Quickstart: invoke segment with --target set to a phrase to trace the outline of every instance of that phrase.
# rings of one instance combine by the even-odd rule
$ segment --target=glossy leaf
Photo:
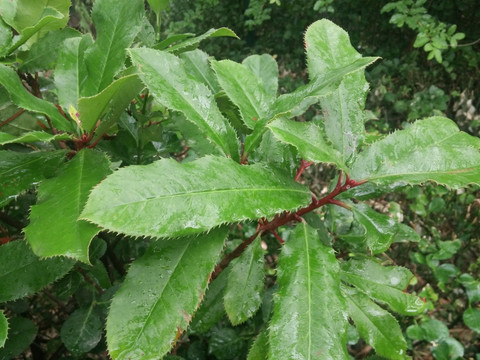
[[[253,129],[257,120],[268,117],[271,105],[275,98],[267,95],[259,78],[249,69],[243,65],[230,60],[223,60],[221,61],[212,61],[212,67],[216,74],[218,80],[221,86],[231,100],[238,108],[244,123],[248,128]]]
[[[59,257],[47,259],[41,259],[33,253],[28,244],[24,241],[17,240],[0,246],[0,302],[5,302],[21,298],[35,293],[54,281],[60,278],[70,271],[74,264],[74,260]]]
[[[33,341],[36,336],[38,331],[36,326],[31,320],[21,317],[15,317],[9,319],[9,331],[8,338],[5,343],[5,347],[0,347],[0,359],[12,359],[24,352]]]
[[[210,90],[214,94],[221,90],[214,73],[210,65],[209,59],[208,55],[204,52],[200,50],[196,49],[196,50],[185,52],[178,56],[183,60],[183,64],[187,73],[195,77],[199,81],[204,83]]]
[[[0,151],[0,206],[4,205],[21,192],[29,188],[34,184],[46,178],[53,176],[63,160],[65,153],[64,151],[43,152],[22,153],[10,151]]]
[[[223,27],[218,29],[213,29],[213,28],[209,30],[205,33],[201,35],[194,37],[188,37],[184,39],[178,43],[172,46],[165,48],[165,50],[171,53],[175,54],[179,54],[186,51],[194,50],[198,46],[200,42],[211,37],[233,37],[238,39],[238,36],[231,30],[227,28]],[[188,33],[184,35],[189,35]]]
[[[128,106],[132,100],[144,87],[138,76],[134,74],[117,79],[101,92],[95,96],[84,98],[80,98],[78,102],[78,109],[83,130],[91,131],[99,120],[107,124],[101,127],[106,130],[113,125]],[[103,133],[100,128],[98,133]]]
[[[121,169],[106,179],[93,190],[81,217],[99,225],[104,228],[136,236],[150,236],[155,237],[184,235],[202,232],[222,224],[271,216],[285,210],[292,210],[309,203],[311,197],[309,189],[277,172],[258,165],[242,166],[230,159],[210,156],[188,163],[181,164],[171,159],[165,159],[146,166],[132,166]],[[153,188],[151,184],[162,184]]]
[[[51,103],[35,96],[26,90],[15,71],[11,68],[0,63],[0,83],[8,92],[11,99],[14,104],[21,108],[31,111],[43,114],[49,117],[55,127],[60,130],[71,130],[72,128],[71,124],[61,115],[56,107]]]
[[[268,126],[276,138],[285,143],[293,145],[298,149],[299,153],[305,160],[334,164],[341,169],[345,169],[341,154],[330,145],[326,141],[325,137],[320,128],[311,122],[298,122],[283,118],[271,122]]]
[[[259,80],[262,85],[263,89],[269,98],[276,98],[278,89],[278,82],[279,72],[277,63],[275,59],[270,55],[266,54],[260,55],[252,55],[248,57],[243,60],[242,64],[250,70]]]
[[[369,297],[360,292],[348,287],[343,287],[342,289],[347,301],[350,316],[354,322],[356,328],[363,339],[375,349],[376,353],[389,359],[396,359],[400,360],[405,359],[407,345],[398,322],[392,315],[369,299]]]
[[[185,330],[206,289],[209,277],[222,250],[227,232],[227,228],[220,228],[198,236],[180,238],[173,240],[163,240],[155,241],[145,255],[133,263],[122,286],[114,296],[107,321],[107,342],[110,355],[115,359],[131,359],[160,358],[169,351],[178,334]]]
[[[187,119],[195,124],[199,129],[210,141],[218,146],[225,154],[230,156],[234,159],[238,159],[238,145],[235,132],[228,122],[219,111],[212,93],[205,85],[188,75],[180,59],[173,55],[156,50],[142,48],[144,49],[130,49],[132,61],[139,69],[139,76],[157,100],[168,108],[184,113]]]
[[[342,82],[336,90],[320,99],[320,103],[325,121],[325,128],[328,138],[332,141],[333,147],[342,154],[342,160],[346,162],[355,154],[363,141],[365,130],[364,122],[365,117],[363,112],[368,88],[368,84],[365,79],[363,71],[359,71],[345,76]],[[333,71],[339,67],[347,65],[362,57],[351,44],[347,32],[327,19],[323,19],[311,25],[306,31],[305,38],[309,75],[312,80],[328,72]]]
[[[81,354],[92,350],[101,340],[103,332],[103,322],[99,315],[95,310],[94,305],[87,308],[80,308],[74,311],[63,324],[60,333],[62,341],[67,349],[74,354]]]
[[[4,19],[0,18],[0,44],[4,44],[0,47],[0,58],[6,56],[8,53],[8,49],[10,48],[12,40],[12,34],[13,36],[12,29],[2,20]]]
[[[366,244],[373,254],[381,253],[388,249],[399,229],[398,223],[387,215],[381,214],[372,209],[366,203],[360,203],[352,206],[351,209],[355,218],[365,230]]]
[[[421,313],[425,309],[425,304],[421,299],[414,295],[405,293],[404,290],[413,276],[407,269],[399,267],[383,266],[373,260],[366,258],[361,259],[352,259],[343,264],[341,275],[343,280],[353,285],[374,299],[389,306],[394,311],[403,315],[413,315]]]
[[[110,171],[110,163],[105,154],[89,149],[81,151],[68,163],[57,177],[43,181],[40,185],[38,191],[38,200],[36,205],[32,206],[30,213],[30,223],[24,230],[27,239],[36,255],[45,257],[62,255],[74,258],[89,264],[88,247],[93,237],[100,229],[96,226],[83,220],[77,220],[79,215],[83,208],[91,188],[99,183]]]
[[[263,329],[258,335],[252,345],[248,354],[247,359],[248,360],[267,360],[268,356],[268,333],[266,329]]]
[[[47,142],[72,139],[72,136],[68,134],[58,134],[54,135],[41,131],[33,131],[24,134],[18,137],[4,132],[0,132],[0,145],[3,145],[13,143],[20,143],[41,142]]]
[[[140,0],[96,0],[92,10],[92,19],[95,26],[97,35],[95,43],[85,52],[85,61],[88,73],[88,76],[84,84],[81,94],[84,97],[95,95],[107,87],[112,81],[115,74],[121,69],[124,64],[126,53],[125,49],[131,45],[142,25],[145,12],[144,7],[144,1]]]
[[[5,342],[8,336],[8,321],[3,311],[0,310],[0,348],[4,347]]]
[[[463,314],[463,320],[465,324],[466,325],[470,328],[478,333],[480,333],[480,309],[469,307]]]
[[[443,117],[432,117],[427,119],[417,121],[406,129],[393,133],[374,143],[360,154],[352,166],[350,176],[357,180],[365,179],[380,185],[386,185],[397,182],[407,184],[418,184],[431,181],[454,188],[462,187],[472,183],[480,185],[480,139],[459,131],[458,126],[452,121]]]
[[[346,348],[346,331],[348,323],[346,313],[346,303],[340,291],[339,267],[333,249],[320,243],[317,230],[303,223],[298,224],[282,250],[277,271],[277,279],[279,288],[274,298],[275,304],[269,330],[269,358],[278,360],[287,359],[310,359],[320,356],[333,359],[345,359],[349,357]]]
[[[263,292],[265,275],[263,250],[261,246],[261,239],[257,238],[235,262],[231,265],[224,297],[225,310],[233,326],[244,322],[256,313],[262,303],[262,296]]]

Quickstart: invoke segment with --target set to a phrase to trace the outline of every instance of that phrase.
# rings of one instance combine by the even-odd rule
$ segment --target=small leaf
[[[96,226],[83,220],[77,220],[92,187],[100,182],[110,171],[110,163],[105,154],[89,149],[78,152],[74,159],[67,164],[59,176],[42,182],[39,187],[37,204],[32,206],[30,214],[30,223],[24,230],[27,239],[37,256],[55,256],[62,255],[74,258],[89,264],[88,248],[93,236],[101,230]]]
[[[276,98],[278,89],[278,82],[279,72],[277,63],[275,59],[270,55],[266,54],[260,55],[252,55],[248,57],[243,60],[242,64],[252,71],[259,80],[263,87],[263,89],[267,95],[272,98]]]
[[[0,58],[5,56],[8,55],[8,49],[10,48],[12,40],[12,34],[13,36],[12,29],[2,20],[4,19],[0,18],[0,44],[4,44],[0,47]]]
[[[391,134],[376,142],[359,154],[351,169],[350,176],[358,181],[364,179],[380,185],[389,185],[396,182],[407,184],[420,184],[430,180],[453,188],[463,187],[469,184],[480,184],[480,139],[459,131],[458,126],[452,121],[443,117],[433,117],[417,121],[406,129]]]
[[[264,328],[258,335],[255,339],[251,347],[246,360],[268,360],[268,331]]]
[[[152,48],[159,50],[163,50],[167,48],[171,45],[175,43],[191,37],[194,37],[196,35],[193,33],[186,33],[182,34],[174,34],[161,41]]]
[[[94,306],[90,306],[89,308],[80,308],[74,311],[63,324],[60,332],[61,338],[66,348],[71,352],[75,354],[80,354],[85,353],[91,350],[100,342],[103,331],[103,324],[101,319],[95,310]]]
[[[0,310],[0,348],[3,348],[5,344],[5,342],[8,336],[8,330],[9,326],[8,325],[8,321],[3,311]]]
[[[5,302],[21,298],[35,293],[54,281],[64,276],[74,265],[74,260],[59,257],[46,259],[42,260],[33,253],[26,242],[18,240],[0,246],[0,302]]]
[[[208,139],[219,147],[226,154],[238,161],[238,144],[235,132],[228,122],[219,111],[212,93],[205,85],[188,75],[180,59],[172,54],[151,49],[141,48],[129,50],[133,62],[139,70],[139,76],[159,102],[169,108],[184,113],[187,119],[195,124]]]
[[[312,228],[304,223],[300,223],[296,227],[292,235],[285,244],[280,256],[277,274],[279,289],[274,296],[275,306],[269,329],[270,359],[311,359],[318,357],[333,359],[347,359],[348,355],[346,347],[346,331],[348,323],[346,315],[346,303],[340,291],[339,265],[332,248],[321,244],[316,229]]]
[[[153,11],[157,14],[164,10],[168,7],[169,3],[170,0],[147,0],[148,3]]]
[[[0,145],[3,145],[13,143],[20,143],[43,142],[47,142],[63,140],[69,140],[73,138],[73,136],[68,134],[58,134],[54,135],[47,133],[43,131],[33,131],[24,134],[18,137],[7,133],[0,132]]]
[[[334,164],[341,169],[346,169],[340,153],[327,143],[325,137],[320,128],[311,122],[297,122],[283,118],[271,122],[268,126],[276,138],[285,143],[290,144],[296,147],[303,159],[311,161]]]
[[[188,37],[179,43],[164,49],[169,52],[177,55],[183,52],[194,50],[198,46],[200,42],[208,38],[213,37],[233,37],[238,39],[238,36],[231,30],[227,28],[223,27],[218,29],[213,29],[213,28],[209,30],[205,33],[199,36],[193,37]],[[184,35],[190,35],[189,33]]]
[[[110,355],[115,359],[131,359],[160,358],[169,351],[177,336],[186,329],[192,315],[202,299],[208,283],[208,279],[223,248],[227,232],[227,228],[218,228],[209,233],[193,237],[184,237],[173,240],[160,240],[154,242],[144,256],[133,262],[122,286],[114,296],[107,321],[107,342]]]
[[[469,307],[463,314],[463,320],[465,324],[466,325],[470,328],[478,333],[480,333],[480,309]]]
[[[94,188],[81,217],[108,229],[135,236],[146,236],[157,237],[186,235],[205,231],[221,224],[272,216],[281,211],[294,209],[308,204],[311,198],[309,189],[282,174],[259,165],[243,166],[228,158],[208,156],[188,163],[179,163],[172,159],[164,159],[145,166],[132,166],[120,169]],[[163,184],[154,187],[150,184]]]
[[[225,309],[231,322],[234,326],[244,322],[249,318],[254,315],[262,303],[262,297],[264,285],[265,271],[264,266],[264,256],[261,244],[261,239],[257,238],[235,262],[231,265],[232,267],[229,273],[227,285],[225,292],[224,299]]]
[[[437,346],[432,348],[432,353],[435,359],[438,360],[462,359],[464,355],[464,348],[462,344],[457,340],[448,336],[447,338],[443,339],[439,342]]]
[[[420,340],[424,340],[430,342],[436,342],[449,337],[449,330],[447,326],[442,322],[433,318],[429,318],[424,320],[421,325],[412,325],[407,328],[407,334],[411,339]]]
[[[405,359],[407,345],[398,322],[392,315],[370,300],[369,297],[359,292],[352,288],[342,287],[342,291],[346,296],[350,315],[361,337],[375,349],[376,353],[389,359]]]
[[[0,347],[0,359],[12,359],[24,352],[33,341],[36,336],[38,331],[36,326],[31,320],[21,317],[15,317],[9,319],[9,331],[8,338],[5,343],[5,347]]]

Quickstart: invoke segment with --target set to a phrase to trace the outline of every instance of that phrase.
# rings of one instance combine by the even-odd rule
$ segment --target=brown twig
[[[15,119],[25,112],[25,109],[22,109],[7,119],[0,123],[0,127],[1,127],[7,124]]]

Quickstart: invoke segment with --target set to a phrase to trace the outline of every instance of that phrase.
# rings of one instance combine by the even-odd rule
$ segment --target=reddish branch
[[[360,185],[366,182],[365,180],[360,181],[356,181],[352,179],[347,175],[343,183],[343,173],[341,172],[335,187],[331,192],[320,199],[316,199],[316,197],[312,196],[312,201],[309,205],[294,212],[285,212],[276,216],[270,221],[260,220],[256,232],[244,241],[233,251],[223,258],[221,262],[217,264],[212,274],[210,281],[212,281],[229,265],[231,261],[240,256],[251,243],[259,236],[266,232],[271,232],[282,244],[283,241],[276,231],[277,228],[290,222],[295,221],[301,221],[302,216],[327,204],[334,204],[344,207],[348,206],[340,201],[335,199],[336,196],[352,188]],[[297,173],[296,180],[307,167],[312,165],[303,161]]]
[[[1,127],[7,124],[15,119],[19,116],[24,112],[25,112],[25,109],[22,109],[4,121],[0,123],[0,127]]]

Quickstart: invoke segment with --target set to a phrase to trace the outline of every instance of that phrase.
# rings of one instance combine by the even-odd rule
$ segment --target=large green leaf
[[[158,101],[167,107],[185,114],[188,120],[196,124],[202,133],[225,153],[233,158],[238,160],[238,145],[235,132],[228,122],[219,111],[212,93],[205,85],[192,77],[187,73],[180,59],[172,54],[152,49],[140,48],[130,50],[132,61],[138,68],[140,77]]]
[[[19,143],[42,142],[48,142],[62,140],[67,140],[72,139],[72,135],[66,134],[58,134],[54,135],[47,133],[43,131],[33,131],[24,134],[18,137],[4,132],[0,132],[0,145],[3,145],[13,143]]]
[[[276,138],[285,143],[290,144],[296,147],[301,155],[305,160],[334,164],[341,169],[346,169],[340,153],[329,144],[327,142],[323,133],[320,128],[311,122],[297,122],[284,118],[280,118],[270,123],[268,127],[272,132]]]
[[[311,198],[309,189],[277,172],[258,165],[242,166],[230,159],[210,156],[188,163],[181,164],[171,159],[161,160],[147,166],[132,166],[121,169],[106,179],[93,190],[81,217],[110,230],[116,231],[136,236],[150,236],[155,237],[184,235],[202,232],[221,224],[271,216],[285,210],[292,210],[308,204]]]
[[[163,240],[155,241],[145,255],[133,263],[122,286],[113,298],[107,322],[107,341],[109,352],[113,359],[159,359],[169,351],[178,334],[185,330],[206,289],[209,277],[222,250],[227,232],[227,228],[220,228],[198,236],[184,237],[173,240]]]
[[[200,50],[196,49],[196,50],[186,52],[179,55],[179,57],[183,60],[183,64],[187,73],[195,77],[199,81],[204,83],[210,90],[214,94],[221,90],[214,73],[210,65],[209,59],[208,55],[204,52]]]
[[[110,163],[105,154],[89,149],[78,152],[74,159],[67,164],[59,176],[44,181],[39,185],[37,205],[32,206],[30,214],[30,223],[24,230],[26,237],[36,255],[44,257],[62,255],[74,258],[89,264],[88,247],[93,237],[100,229],[96,226],[83,220],[77,220],[92,187],[100,182],[110,171]]]
[[[353,259],[343,264],[341,273],[342,279],[358,288],[371,297],[376,300],[386,304],[394,311],[404,315],[413,315],[421,313],[425,309],[425,304],[419,297],[403,292],[413,275],[407,269],[399,267],[388,267],[384,266],[371,259],[365,258],[363,259]]]
[[[405,129],[391,134],[383,139],[376,142],[359,154],[351,169],[350,176],[357,180],[365,179],[380,185],[387,185],[397,182],[407,184],[419,184],[427,181],[431,181],[455,188],[462,187],[472,183],[480,185],[480,139],[459,131],[458,126],[452,121],[443,117],[431,117],[417,122]]]
[[[33,341],[37,334],[37,328],[35,324],[29,319],[24,318],[20,317],[15,317],[10,319],[9,320],[9,335],[4,347],[0,349],[0,359],[12,359],[24,352]]]
[[[242,63],[245,66],[257,77],[262,85],[263,89],[267,95],[272,98],[276,98],[277,93],[278,89],[278,79],[279,75],[278,66],[276,61],[271,55],[265,54],[260,55],[252,55],[244,59]]]
[[[246,124],[248,128],[253,129],[257,120],[266,118],[269,113],[271,105],[275,98],[267,95],[260,80],[250,69],[243,65],[230,60],[224,60],[220,61],[212,61],[212,67],[216,74],[218,80],[221,86],[234,104],[238,107],[244,123]]]
[[[348,354],[346,348],[346,331],[348,323],[346,313],[346,303],[340,291],[339,265],[332,248],[325,246],[320,242],[317,230],[303,223],[299,223],[286,243],[280,256],[277,274],[279,288],[274,298],[275,303],[274,312],[269,329],[270,359],[311,359],[319,357],[331,359],[348,359]]]
[[[80,308],[74,311],[63,324],[60,333],[62,341],[67,349],[74,354],[81,354],[92,350],[101,340],[103,332],[103,321],[93,305],[87,308]]]
[[[257,238],[235,262],[231,265],[231,269],[229,273],[227,286],[225,292],[224,299],[225,309],[230,320],[233,325],[237,325],[244,322],[249,318],[254,315],[262,303],[262,297],[264,285],[265,271],[264,266],[264,256],[260,238]]]
[[[165,49],[167,51],[174,54],[179,54],[187,51],[194,50],[198,46],[200,42],[208,38],[213,37],[233,37],[238,39],[238,36],[231,30],[227,28],[223,27],[218,29],[213,29],[213,28],[209,30],[203,34],[195,37],[189,37],[178,43]],[[184,35],[189,35],[188,33]]]
[[[4,345],[8,335],[8,321],[3,311],[0,310],[0,347],[1,349]]]
[[[19,153],[10,151],[0,151],[0,207],[9,202],[12,198],[29,188],[34,184],[46,178],[53,176],[63,160],[65,153],[64,151],[43,152]]]
[[[406,342],[403,336],[400,326],[397,321],[392,315],[370,300],[368,296],[349,287],[342,287],[342,291],[347,301],[350,316],[354,322],[357,329],[361,337],[369,344],[373,347],[378,354],[389,359],[400,360],[405,359],[406,353]]]
[[[81,96],[92,96],[98,93],[107,87],[112,81],[114,76],[122,67],[124,63],[126,54],[125,49],[131,45],[142,25],[145,12],[144,7],[144,1],[140,0],[96,0],[92,12],[92,20],[96,27],[97,37],[95,43],[85,52],[85,62],[87,67],[88,75],[81,92]]]
[[[117,79],[101,92],[95,96],[84,98],[80,98],[78,102],[78,107],[82,128],[87,131],[91,131],[100,119],[105,123],[102,127],[105,131],[115,123],[134,97],[145,87],[140,79],[136,74],[133,74]]]
[[[15,71],[11,68],[0,63],[0,84],[7,90],[12,101],[15,104],[19,107],[27,110],[43,114],[49,117],[55,127],[60,130],[72,130],[71,124],[61,115],[56,107],[52,103],[36,97],[26,90]]]
[[[41,259],[33,253],[28,244],[24,241],[17,240],[0,246],[0,302],[4,302],[21,298],[35,293],[54,281],[64,276],[73,266],[75,262],[71,259],[60,257],[45,259]]]
[[[365,79],[363,71],[359,71],[345,76],[342,82],[336,90],[319,100],[324,114],[326,134],[332,142],[334,147],[342,154],[342,160],[345,162],[357,152],[358,147],[362,144],[365,132],[363,111],[368,89],[368,84]],[[327,72],[333,71],[339,67],[345,66],[362,57],[350,43],[349,37],[346,31],[329,21],[324,19],[313,23],[306,31],[305,38],[309,75],[312,80]]]

